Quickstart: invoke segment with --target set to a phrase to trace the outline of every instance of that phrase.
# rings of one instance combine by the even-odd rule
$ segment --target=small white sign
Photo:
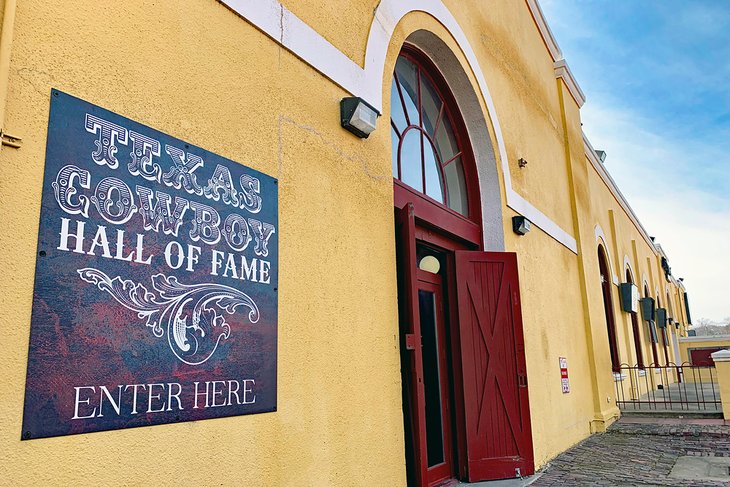
[[[570,389],[568,375],[567,357],[559,357],[559,362],[561,377],[561,384],[563,393],[569,393]]]

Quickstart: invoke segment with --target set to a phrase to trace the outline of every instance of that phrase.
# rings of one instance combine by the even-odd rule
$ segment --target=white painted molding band
[[[486,104],[496,139],[506,193],[507,206],[523,215],[557,241],[577,255],[577,246],[575,238],[512,189],[508,160],[504,140],[494,104],[488,89],[486,80],[468,40],[455,18],[440,0],[382,0],[375,11],[368,37],[364,68],[362,68],[287,9],[276,0],[219,0],[258,29],[350,93],[365,99],[378,110],[382,111],[383,96],[382,87],[385,74],[385,64],[390,40],[399,21],[410,12],[419,11],[429,14],[441,23],[452,36],[461,49],[477,81],[482,97]],[[547,45],[552,55],[562,56],[535,0],[527,0],[542,36],[548,35]]]
[[[712,342],[716,342],[727,341],[730,347],[730,335],[709,335],[707,336],[696,336],[680,337],[679,340],[681,342],[705,342],[709,341]]]
[[[362,68],[276,0],[222,0],[222,2],[265,34],[350,93],[357,94],[361,91],[363,72]],[[378,105],[377,110],[382,110]]]

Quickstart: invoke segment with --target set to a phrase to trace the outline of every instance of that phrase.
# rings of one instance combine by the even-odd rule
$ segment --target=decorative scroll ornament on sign
[[[151,277],[152,288],[160,294],[151,293],[144,285],[117,276],[112,278],[96,268],[84,268],[77,271],[82,280],[95,285],[101,290],[107,292],[117,301],[129,310],[135,311],[140,319],[146,319],[146,326],[151,328],[154,335],[159,338],[165,334],[163,327],[166,321],[167,336],[169,347],[179,360],[193,366],[205,363],[216,351],[220,342],[230,337],[231,329],[220,310],[232,315],[238,307],[243,306],[249,309],[248,318],[251,323],[256,323],[259,318],[259,310],[255,302],[246,294],[238,290],[221,284],[205,283],[190,285],[179,283],[176,277],[157,274]]]

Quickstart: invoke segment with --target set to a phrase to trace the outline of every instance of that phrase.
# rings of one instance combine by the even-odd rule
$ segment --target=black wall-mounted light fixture
[[[367,138],[375,130],[377,118],[380,114],[376,109],[359,97],[347,97],[342,99],[340,104],[341,120],[341,126],[361,138]]]
[[[519,235],[524,235],[528,233],[531,229],[532,224],[526,217],[522,216],[514,216],[512,219],[513,232]]]
[[[519,158],[518,161],[518,166],[521,168],[523,168],[527,166],[528,162],[527,160],[523,158]]]

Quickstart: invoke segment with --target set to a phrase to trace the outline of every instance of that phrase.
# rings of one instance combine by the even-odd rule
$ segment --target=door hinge
[[[8,146],[14,148],[20,148],[22,144],[22,138],[8,134],[8,133],[0,129],[0,137],[2,145]]]
[[[522,374],[521,374],[517,376],[518,380],[518,387],[523,387],[523,388],[528,386],[527,376]]]
[[[415,334],[405,334],[405,346],[406,350],[414,350],[416,349],[416,345]]]

